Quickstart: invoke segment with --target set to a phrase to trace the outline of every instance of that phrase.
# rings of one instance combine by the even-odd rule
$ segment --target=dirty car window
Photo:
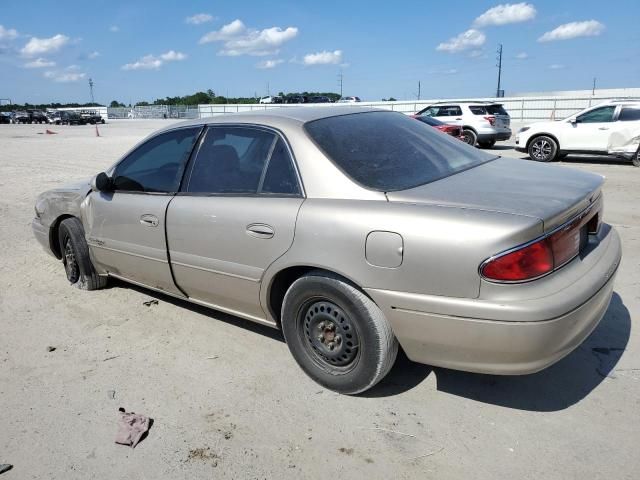
[[[366,188],[382,191],[394,191],[408,189],[437,180],[496,158],[496,156],[484,153],[403,114],[390,112],[367,112],[325,118],[305,123],[305,129],[309,135],[333,162],[352,179]]]

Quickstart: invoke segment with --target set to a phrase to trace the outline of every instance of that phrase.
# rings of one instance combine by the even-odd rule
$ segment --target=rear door
[[[177,283],[191,298],[228,312],[263,321],[267,317],[259,304],[259,292],[263,273],[269,265],[288,250],[292,244],[298,211],[303,201],[302,187],[290,151],[284,138],[277,132],[260,127],[246,126],[214,126],[208,128],[186,177],[182,190],[169,205],[167,216],[167,238],[173,272]]]
[[[198,126],[179,129],[160,134],[148,140],[128,155],[115,168],[112,174],[115,189],[111,192],[91,192],[85,203],[83,209],[86,236],[93,261],[112,275],[172,293],[180,293],[173,281],[168,261],[165,234],[165,215],[167,207],[178,190],[187,161],[202,127]]]

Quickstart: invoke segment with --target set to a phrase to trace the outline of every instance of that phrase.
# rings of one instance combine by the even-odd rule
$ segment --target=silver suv
[[[416,115],[426,115],[437,119],[445,123],[463,126],[463,140],[470,145],[478,145],[483,148],[491,148],[498,141],[504,141],[510,139],[512,132],[510,128],[510,117],[501,104],[492,102],[441,102],[431,105],[419,111]]]

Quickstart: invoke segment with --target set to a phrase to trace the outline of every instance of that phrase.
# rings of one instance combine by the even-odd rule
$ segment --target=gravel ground
[[[142,137],[168,121],[114,121],[101,127],[98,139],[94,127],[48,127],[58,135],[44,135],[45,125],[0,125],[0,462],[15,465],[2,479],[239,478],[377,478],[498,479],[638,478],[640,467],[640,335],[630,325],[640,312],[640,170],[624,163],[590,157],[570,158],[561,165],[605,174],[605,220],[617,227],[624,242],[624,256],[611,305],[601,324],[582,346],[562,361],[540,373],[522,377],[501,377],[463,373],[415,364],[401,357],[389,376],[375,389],[359,397],[341,396],[325,390],[308,379],[294,363],[279,332],[116,281],[108,289],[89,293],[68,286],[61,263],[44,253],[30,231],[34,200],[38,192],[102,171]],[[151,416],[155,421],[149,435],[135,450],[114,443],[118,406]],[[496,151],[517,161],[524,157],[503,143]],[[155,297],[160,303],[146,307],[143,302]]]

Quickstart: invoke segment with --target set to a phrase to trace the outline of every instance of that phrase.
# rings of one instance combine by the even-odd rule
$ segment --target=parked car
[[[534,162],[513,162],[471,147],[401,113],[343,106],[317,109],[304,107],[235,114],[176,123],[147,137],[102,174],[72,185],[43,193],[36,199],[33,232],[44,248],[62,261],[69,283],[88,290],[102,288],[110,276],[282,330],[291,353],[303,370],[318,383],[341,393],[354,394],[371,388],[391,370],[400,344],[412,361],[456,369],[497,374],[524,374],[538,371],[566,356],[592,332],[608,307],[621,254],[620,240],[614,228],[603,222],[602,176]]]
[[[67,125],[85,125],[86,123],[85,119],[82,118],[80,114],[74,111],[60,111],[60,124]]]
[[[49,111],[47,114],[48,123],[50,124],[59,125],[61,124],[61,115],[59,111]]]
[[[574,153],[585,154],[614,155],[632,160],[635,166],[640,166],[637,153],[640,143],[640,102],[624,101],[612,101],[588,108],[559,121],[538,122],[522,127],[516,136],[516,150],[528,153],[531,159],[546,162]]]
[[[309,98],[309,103],[331,103],[332,101],[329,97],[320,95],[316,96],[313,96]]]
[[[285,103],[289,104],[308,103],[308,99],[306,96],[300,95],[290,95],[285,98]]]
[[[344,97],[341,97],[338,101],[338,103],[358,103],[362,101],[359,97],[355,96],[348,96]]]
[[[504,141],[510,139],[512,133],[510,127],[510,117],[504,108],[502,104],[490,102],[444,102],[431,105],[419,111],[416,115],[427,115],[449,124],[462,125],[465,142],[471,145],[478,145],[483,148],[492,148],[497,141]]]
[[[0,124],[9,124],[13,123],[13,121],[11,113],[7,112],[0,112]]]
[[[28,111],[15,111],[13,115],[13,117],[14,123],[19,124],[30,124],[31,122],[31,117]]]
[[[268,96],[266,97],[262,97],[259,101],[260,104],[279,104],[284,103],[284,101],[283,97],[277,96]]]
[[[411,115],[415,119],[433,127],[442,132],[464,141],[464,138],[462,134],[462,127],[458,125],[447,124],[427,115]]]
[[[93,125],[99,123],[104,124],[105,122],[101,115],[97,111],[93,110],[80,110],[80,115],[83,120],[85,124],[89,124]],[[164,117],[166,119],[166,113]]]

